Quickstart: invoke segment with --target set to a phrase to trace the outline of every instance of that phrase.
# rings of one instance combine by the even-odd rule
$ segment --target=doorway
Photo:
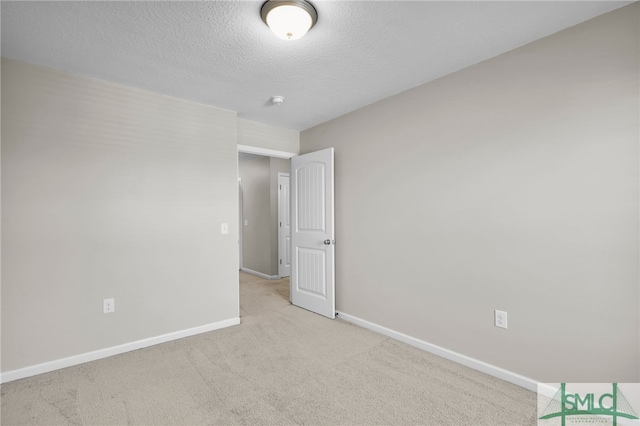
[[[296,154],[239,146],[238,161],[238,174],[239,188],[238,193],[239,223],[239,270],[265,279],[276,280],[289,275],[290,268],[285,267],[290,263],[290,257],[285,250],[291,245],[287,243],[287,234],[281,231],[289,222],[289,206],[288,179],[290,164],[289,159]]]
[[[335,318],[335,279],[334,184],[334,147],[297,156],[290,161],[281,162],[290,173],[278,172],[275,189],[271,179],[267,182],[263,175],[257,182],[262,184],[266,182],[272,199],[275,192],[278,197],[276,203],[271,202],[271,213],[275,203],[276,217],[276,234],[278,238],[270,240],[277,243],[275,255],[278,275],[265,277],[278,280],[283,269],[277,263],[290,265],[293,279],[290,283],[290,303],[330,318]],[[242,192],[242,226],[246,227],[251,220],[246,218],[248,206],[253,200],[248,197],[247,183],[254,172],[253,164],[245,168],[239,160],[239,174],[243,183]],[[247,246],[254,248],[259,247],[246,239],[247,231],[243,230],[242,270],[258,276],[266,276],[261,273],[247,268]],[[249,158],[259,164],[255,170],[266,170],[269,176],[274,176],[273,158],[263,159]],[[277,251],[279,247],[287,247],[285,232],[278,232],[280,228],[289,228],[289,255],[283,254],[282,258],[278,258]],[[264,204],[261,212],[257,217],[266,218]],[[289,213],[278,215],[278,210],[282,210]],[[264,246],[260,246],[258,252],[263,251]]]

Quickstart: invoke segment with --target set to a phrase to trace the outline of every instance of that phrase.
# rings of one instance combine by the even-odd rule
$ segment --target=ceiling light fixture
[[[268,0],[262,5],[261,12],[262,19],[265,23],[279,38],[287,40],[294,40],[302,37],[314,26],[317,21],[317,11],[310,3],[304,0]]]

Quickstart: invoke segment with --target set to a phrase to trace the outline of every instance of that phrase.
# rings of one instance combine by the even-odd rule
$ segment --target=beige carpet
[[[536,398],[534,393],[451,362],[340,320],[330,320],[290,305],[288,301],[288,280],[267,281],[241,272],[241,325],[1,385],[1,421],[3,425],[33,424],[48,425],[62,424],[231,425],[235,424],[384,425],[535,425]]]

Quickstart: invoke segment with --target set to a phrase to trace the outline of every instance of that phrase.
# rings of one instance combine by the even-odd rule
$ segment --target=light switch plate
[[[224,234],[229,234],[229,227],[228,223],[222,223],[221,226],[221,234],[226,235]]]

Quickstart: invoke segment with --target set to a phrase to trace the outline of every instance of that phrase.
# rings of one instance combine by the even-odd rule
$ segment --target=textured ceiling
[[[240,117],[297,130],[303,130],[371,103],[453,72],[630,3],[610,1],[483,2],[379,1],[312,1],[318,11],[318,23],[304,38],[294,41],[279,40],[260,20],[261,1],[157,2],[83,1],[1,2],[2,56],[149,90],[238,112]],[[283,106],[270,105],[269,99],[275,95],[285,96]]]

